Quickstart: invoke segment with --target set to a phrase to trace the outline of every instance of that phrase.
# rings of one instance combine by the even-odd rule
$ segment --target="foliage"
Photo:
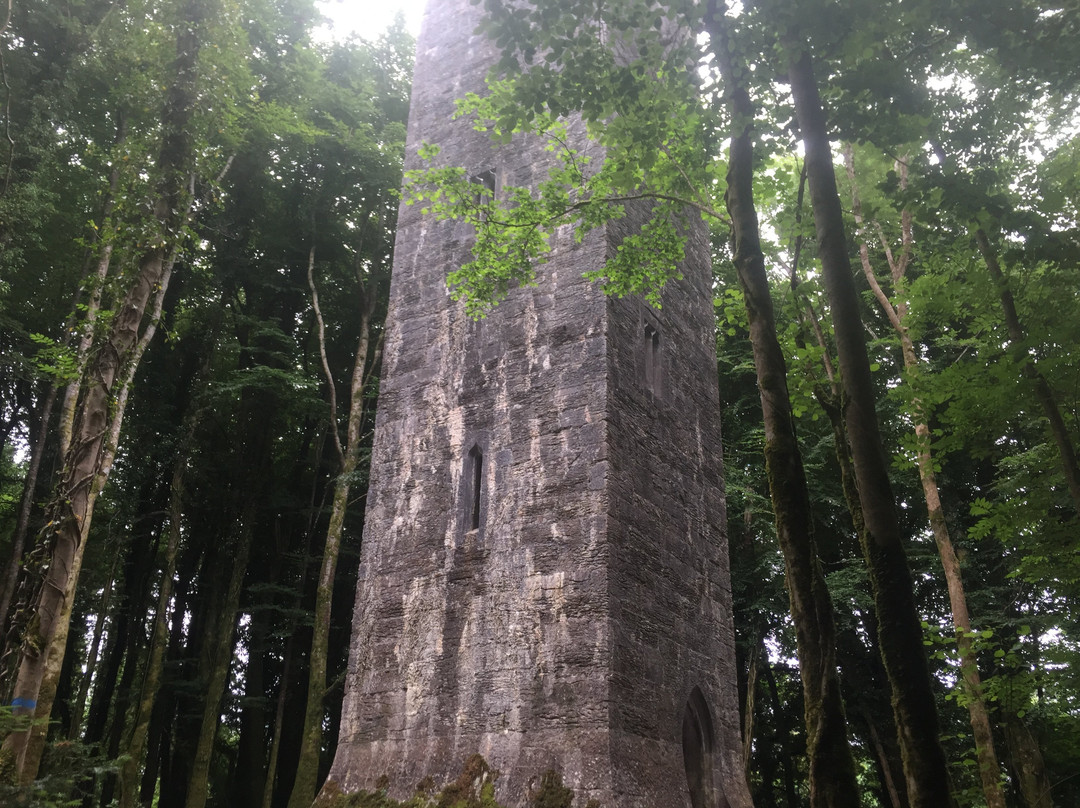
[[[5,778],[0,784],[0,803],[11,808],[72,808],[82,804],[84,795],[80,786],[85,782],[87,777],[115,771],[117,763],[108,761],[77,741],[58,740],[50,744],[46,751],[41,775],[27,786],[10,785]],[[26,721],[12,715],[11,707],[0,707],[0,738],[19,727]]]

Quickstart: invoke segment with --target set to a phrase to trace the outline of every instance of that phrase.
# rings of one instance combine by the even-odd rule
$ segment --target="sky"
[[[318,5],[322,14],[332,21],[332,38],[343,39],[353,34],[366,39],[374,39],[391,24],[399,11],[404,14],[407,28],[415,35],[419,32],[420,19],[425,5],[425,0],[320,0]]]

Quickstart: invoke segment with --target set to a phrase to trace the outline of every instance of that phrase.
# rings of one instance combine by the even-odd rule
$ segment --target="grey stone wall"
[[[373,787],[385,775],[395,796],[404,797],[423,779],[452,780],[470,755],[479,751],[500,773],[497,794],[510,805],[522,805],[534,778],[554,767],[577,792],[578,807],[594,797],[608,808],[691,808],[683,750],[685,704],[696,686],[710,708],[715,737],[708,758],[731,805],[748,805],[741,773],[722,491],[719,424],[707,242],[701,227],[694,228],[686,281],[666,290],[660,313],[635,300],[608,300],[580,274],[599,265],[621,235],[618,228],[596,233],[579,245],[563,233],[534,287],[514,291],[486,320],[472,323],[448,296],[445,274],[468,259],[469,227],[431,221],[414,206],[401,209],[352,643],[338,750],[329,779],[344,792]],[[420,36],[409,127],[409,168],[421,141],[439,143],[446,163],[496,171],[500,183],[527,184],[543,176],[547,155],[525,139],[496,150],[465,121],[451,121],[455,99],[480,86],[493,51],[472,33],[478,11],[466,0],[434,0]],[[474,528],[476,455],[481,455],[478,526]]]

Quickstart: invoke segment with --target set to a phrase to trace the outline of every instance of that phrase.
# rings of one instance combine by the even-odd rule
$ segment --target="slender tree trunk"
[[[100,310],[105,283],[110,267],[114,244],[110,242],[104,245],[97,262],[90,295],[83,320],[80,326],[79,342],[76,348],[76,362],[73,381],[68,384],[65,389],[58,426],[61,456],[66,457],[71,445],[79,400],[87,365],[95,338],[97,323],[97,316]],[[117,178],[117,172],[114,170],[110,182],[115,185]]]
[[[73,611],[72,620],[77,630],[69,633],[52,713],[48,731],[49,736],[59,740],[67,737],[71,723],[71,705],[73,694],[74,671],[76,650],[86,632],[86,608],[87,604],[83,603],[79,609]]]
[[[759,658],[762,642],[758,638],[752,647],[748,663],[747,684],[744,713],[743,740],[744,770],[748,778],[751,763],[755,723],[756,693],[759,666],[760,666]]]
[[[186,788],[186,777],[174,779],[171,739],[178,728],[184,726],[178,714],[177,689],[175,679],[163,677],[159,694],[152,711],[147,743],[146,764],[139,786],[139,804],[148,808],[155,803],[159,786],[161,806],[182,805],[184,798],[175,799],[176,794]],[[191,596],[191,584],[202,561],[197,553],[191,553],[187,558],[178,557],[177,565],[178,573],[175,577],[171,620],[163,674],[170,660],[179,667],[186,656],[184,640],[186,618],[190,609],[194,618],[196,609]],[[197,623],[193,618],[192,627]]]
[[[230,779],[230,806],[237,808],[260,808],[264,791],[267,753],[270,739],[267,727],[269,707],[266,691],[266,672],[269,649],[268,637],[278,615],[268,609],[253,607],[250,616],[248,654],[244,676],[244,697],[240,723],[239,739],[236,746],[236,768]],[[276,582],[272,576],[261,580],[272,586]]]
[[[773,713],[777,718],[777,730],[780,742],[780,749],[781,765],[783,772],[785,801],[788,808],[799,808],[800,802],[797,796],[795,775],[793,770],[794,756],[790,740],[791,733],[789,728],[783,721],[783,717],[786,713],[781,703],[774,670],[771,664],[765,659],[764,664],[764,672],[772,703]]]
[[[97,613],[91,645],[87,658],[87,667],[80,680],[80,686],[72,713],[72,718],[68,734],[69,740],[77,740],[81,731],[87,698],[99,658],[104,629],[107,619],[115,579],[116,567],[119,557],[115,555],[104,589]]]
[[[1005,800],[989,717],[972,639],[973,634],[961,569],[947,525],[934,469],[927,413],[919,401],[915,399],[912,412],[917,442],[917,465],[932,532],[944,570],[961,665],[960,672],[974,738],[983,794],[989,808],[1005,808]],[[859,251],[863,272],[880,306],[900,340],[905,371],[909,381],[919,372],[920,362],[906,324],[907,304],[901,301],[894,305],[881,286],[871,264],[867,239],[861,237]],[[902,212],[902,239],[900,255],[895,256],[882,235],[894,290],[901,292],[912,253],[912,225],[910,212]],[[854,215],[857,227],[863,228],[864,224],[856,182],[852,146],[845,147],[845,162],[851,186]],[[906,163],[898,163],[902,188],[907,186]]]
[[[889,798],[889,804],[896,808],[902,808],[902,802],[894,778],[890,759],[884,745],[871,716],[867,715],[863,717],[867,724],[868,733],[883,783],[883,787]]]
[[[806,167],[826,290],[830,301],[845,401],[845,420],[867,535],[866,553],[875,599],[882,656],[893,693],[893,704],[912,808],[936,808],[953,803],[945,756],[939,740],[937,713],[912,581],[905,554],[875,408],[875,397],[862,327],[858,296],[853,280],[826,123],[808,48],[803,48],[790,65],[791,88],[806,154]]]
[[[52,384],[43,403],[38,434],[33,442],[16,524],[16,529],[12,541],[11,557],[5,570],[3,580],[0,584],[0,636],[4,636],[10,606],[17,587],[19,571],[22,563],[37,484],[49,431],[48,427],[57,395],[57,386]]]
[[[79,329],[79,340],[75,353],[75,367],[72,380],[65,389],[58,426],[60,457],[66,457],[71,444],[78,402],[91,350],[95,340],[98,313],[100,313],[105,284],[109,274],[114,248],[113,240],[109,237],[102,245],[90,283],[90,293]],[[113,230],[112,214],[120,180],[119,166],[115,166],[109,176],[109,190],[102,209],[101,225],[97,230],[101,235]],[[125,140],[127,132],[127,114],[121,110],[116,113],[118,122],[115,145],[119,146]]]
[[[818,808],[860,805],[854,764],[849,747],[836,659],[833,611],[813,534],[809,490],[795,433],[788,388],[786,363],[777,337],[771,297],[753,197],[752,123],[754,111],[748,94],[736,79],[740,74],[733,63],[719,1],[710,2],[707,24],[715,57],[727,90],[727,102],[734,127],[730,148],[726,201],[735,241],[734,261],[744,294],[764,422],[766,466],[779,541],[785,561],[785,577],[796,634],[806,722],[811,805]]]
[[[185,804],[185,808],[204,808],[208,794],[209,773],[213,748],[220,722],[220,708],[233,656],[233,639],[237,620],[240,597],[254,532],[255,506],[256,498],[252,497],[242,517],[240,533],[230,554],[231,567],[224,597],[215,617],[207,626],[212,636],[204,646],[206,658],[204,666],[207,672],[202,715],[195,747]]]
[[[976,240],[988,271],[997,287],[1010,339],[1017,350],[1021,352],[1022,372],[1031,381],[1050,428],[1051,433],[1058,450],[1063,470],[1075,510],[1080,515],[1080,466],[1077,459],[1077,454],[1053,392],[1046,378],[1039,370],[1025,344],[1026,335],[1018,316],[1013,296],[1002,271],[995,252],[985,231],[978,227],[975,232]]]
[[[871,614],[860,617],[869,641],[865,644],[853,629],[838,634],[838,655],[849,697],[848,708],[863,719],[867,736],[875,752],[881,773],[882,785],[893,808],[905,808],[907,801],[897,734],[887,693],[887,676],[878,650],[876,616]],[[834,443],[845,501],[861,546],[866,547],[865,526],[843,419],[842,409],[837,402],[840,397],[838,391],[827,392],[819,388],[817,397],[830,420],[834,435]],[[887,738],[882,738],[879,729],[886,731]],[[830,381],[836,383],[831,374]]]
[[[135,683],[141,657],[144,636],[142,619],[150,593],[150,584],[156,566],[155,562],[161,535],[166,526],[160,518],[146,536],[146,541],[136,548],[135,558],[130,571],[131,581],[127,588],[127,601],[123,604],[126,627],[126,639],[122,660],[122,673],[113,703],[107,732],[103,734],[105,757],[110,761],[118,759],[127,727],[130,708],[133,700],[137,700]],[[103,774],[100,805],[104,808],[114,805],[113,797],[116,791],[118,776],[116,771],[108,771]],[[158,495],[167,493],[159,490]]]
[[[330,392],[331,427],[338,455],[340,472],[335,481],[330,518],[317,586],[305,714],[296,776],[289,802],[289,808],[310,808],[319,784],[319,760],[321,748],[328,647],[335,572],[340,549],[352,478],[360,458],[361,430],[364,414],[371,320],[375,301],[373,290],[365,289],[361,278],[362,299],[359,340],[355,354],[351,378],[349,408],[346,439],[343,446],[338,435],[335,384],[327,359],[325,329],[314,278],[315,250],[314,245],[310,248],[307,277],[316,318],[323,372]]]
[[[292,633],[287,642],[282,665],[281,684],[276,702],[275,713],[261,804],[261,808],[271,808],[275,784],[288,692],[288,685],[295,645],[295,633]]]
[[[204,808],[207,799],[211,761],[220,720],[221,705],[233,657],[234,635],[239,613],[240,600],[258,518],[263,505],[265,482],[270,476],[272,463],[272,439],[269,427],[273,404],[262,395],[249,390],[244,393],[241,404],[243,424],[241,466],[249,473],[249,483],[235,492],[238,502],[236,521],[238,529],[228,547],[223,549],[220,557],[228,559],[229,568],[218,575],[225,580],[224,591],[212,601],[203,623],[203,637],[200,646],[198,679],[202,689],[201,716],[191,725],[196,728],[194,749],[184,756],[190,763],[183,805],[187,808]]]
[[[871,640],[867,649],[853,630],[838,633],[837,653],[849,697],[848,708],[863,719],[867,736],[875,751],[882,782],[882,800],[896,808],[905,808],[907,802],[897,735],[887,697],[879,698],[888,681],[877,649],[876,616],[872,614],[860,620]],[[810,326],[820,349],[827,383],[815,384],[815,396],[828,418],[833,431],[835,454],[840,472],[841,487],[854,532],[862,548],[867,546],[866,528],[856,482],[850,448],[844,423],[843,396],[825,335],[810,300],[804,300],[805,313],[800,315],[800,321]],[[790,271],[792,291],[798,295],[799,281],[797,273],[801,236],[796,239],[795,256]],[[841,543],[837,540],[833,545],[835,557],[840,558]],[[801,209],[805,169],[800,183],[799,204]],[[888,741],[880,736],[879,725],[887,731]],[[827,564],[831,554],[823,549],[822,558]],[[878,701],[884,701],[884,709],[879,709]],[[876,703],[872,707],[867,704],[868,699]],[[870,670],[862,670],[868,663]]]
[[[292,626],[286,646],[275,713],[274,724],[262,799],[262,808],[271,808],[276,791],[284,792],[284,787],[278,784],[278,773],[281,756],[282,739],[285,733],[286,707],[291,689],[292,671],[299,641],[295,621],[290,621]],[[325,508],[326,492],[325,486],[320,495],[317,475],[313,480],[308,503],[308,521],[305,533],[303,552],[304,563],[301,567],[301,577],[296,587],[295,601],[292,605],[293,613],[299,611],[303,592],[306,587],[307,571],[312,539],[317,520],[317,514]],[[326,441],[323,437],[316,445],[316,468],[321,460]]]
[[[193,419],[188,427],[174,466],[170,492],[168,535],[165,551],[164,565],[150,640],[150,646],[140,694],[133,715],[124,757],[121,762],[119,773],[121,808],[134,808],[137,800],[138,773],[145,751],[151,717],[161,683],[166,647],[168,643],[168,607],[172,597],[177,555],[181,537],[182,510],[184,491],[183,481],[187,463],[188,444],[195,425]]]
[[[132,542],[124,560],[120,589],[99,673],[96,679],[86,721],[86,730],[83,741],[88,748],[111,759],[102,743],[107,738],[110,727],[109,718],[124,720],[125,684],[134,663],[129,651],[132,634],[133,611],[142,608],[141,585],[140,579],[149,560],[151,537],[147,535],[138,537]],[[144,486],[139,498],[137,513],[151,512],[155,509],[156,497],[152,486]],[[83,801],[84,808],[90,808],[95,803],[91,793]]]

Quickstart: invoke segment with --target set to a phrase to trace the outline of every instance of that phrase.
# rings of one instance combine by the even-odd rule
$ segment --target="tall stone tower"
[[[554,768],[575,791],[578,808],[593,798],[606,808],[712,808],[749,806],[740,751],[725,521],[709,249],[703,227],[692,231],[682,281],[664,290],[662,311],[635,299],[608,299],[581,274],[598,266],[634,223],[627,219],[576,244],[569,233],[559,238],[534,287],[517,290],[483,321],[472,322],[448,295],[445,274],[469,258],[470,227],[431,220],[413,206],[401,209],[345,703],[330,788],[348,792],[388,782],[392,796],[407,797],[423,778],[448,782],[477,751],[498,771],[497,796],[511,806],[524,804],[532,782]],[[447,164],[465,166],[492,189],[535,182],[546,173],[548,154],[526,139],[497,149],[466,120],[452,121],[455,99],[480,88],[495,51],[475,30],[479,11],[466,0],[431,0],[418,44],[406,165],[417,166],[416,149],[424,141],[439,143]]]

